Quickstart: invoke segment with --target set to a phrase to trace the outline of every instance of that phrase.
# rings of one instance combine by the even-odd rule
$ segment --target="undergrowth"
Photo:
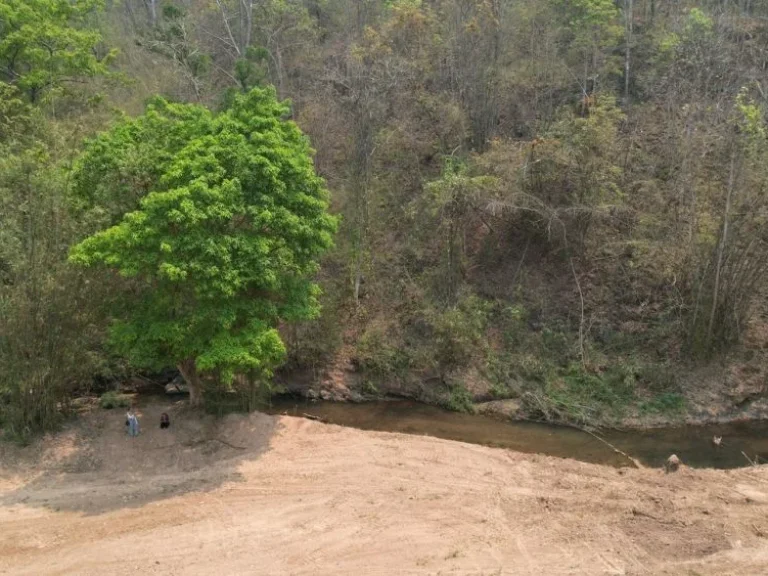
[[[472,413],[475,411],[474,407],[473,398],[471,394],[463,384],[457,383],[450,386],[449,394],[447,396],[441,403],[443,407],[449,410],[457,412]]]
[[[681,414],[685,411],[686,403],[685,399],[681,394],[674,392],[666,392],[648,400],[641,402],[638,408],[641,414],[668,415],[672,416]]]
[[[355,364],[363,376],[360,390],[369,395],[385,394],[388,383],[404,381],[410,375],[421,375],[427,398],[452,411],[473,412],[474,392],[463,383],[463,373],[469,368],[475,368],[487,385],[487,395],[494,399],[519,399],[524,412],[531,417],[548,421],[611,425],[633,412],[674,416],[684,411],[685,402],[677,387],[674,369],[652,357],[633,353],[617,354],[616,336],[586,342],[586,362],[582,364],[578,343],[578,333],[570,326],[557,322],[547,325],[523,306],[484,300],[472,295],[460,297],[455,306],[442,309],[429,306],[402,329],[402,325],[385,329],[369,328],[357,342]],[[630,351],[629,336],[621,336],[625,351]],[[445,390],[428,388],[445,385]]]
[[[131,397],[127,395],[119,393],[115,391],[108,391],[99,398],[99,406],[103,409],[126,408],[130,407],[131,401]]]

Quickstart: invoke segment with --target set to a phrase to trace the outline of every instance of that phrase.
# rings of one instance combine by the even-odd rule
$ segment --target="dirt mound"
[[[161,433],[158,425],[162,405],[142,409],[143,435],[133,441],[125,436],[119,416],[101,413],[39,446],[19,452],[13,467],[5,466],[0,487],[0,574],[29,575],[64,574],[163,574],[386,575],[405,574],[520,575],[625,574],[763,575],[768,561],[768,467],[723,471],[683,469],[669,476],[661,470],[622,470],[429,438],[360,431],[292,418],[257,415],[198,420],[174,406],[171,434]],[[36,470],[29,458],[43,455]]]

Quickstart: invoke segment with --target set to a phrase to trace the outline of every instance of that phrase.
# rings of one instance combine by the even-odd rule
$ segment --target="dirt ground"
[[[95,411],[63,432],[24,449],[0,446],[0,574],[15,575],[333,575],[662,575],[768,575],[768,467],[723,471],[684,469],[668,476],[659,470],[616,469],[429,438],[348,429],[295,418],[254,415],[202,420],[177,406],[154,404],[142,408],[142,436],[132,440],[125,435],[122,412]],[[159,413],[171,410],[172,430],[158,430]]]

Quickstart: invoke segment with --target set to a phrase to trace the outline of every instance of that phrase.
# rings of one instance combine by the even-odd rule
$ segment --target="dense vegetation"
[[[132,281],[113,307],[114,320],[111,328],[112,346],[136,367],[159,370],[176,365],[189,385],[191,405],[200,406],[206,376],[230,385],[239,374],[254,386],[272,376],[272,371],[283,359],[285,350],[277,329],[280,320],[306,320],[318,316],[317,289],[311,278],[317,271],[317,257],[331,246],[336,220],[327,214],[327,193],[312,167],[308,143],[294,124],[280,120],[289,110],[275,101],[272,91],[254,88],[244,96],[235,96],[229,107],[217,117],[198,105],[174,105],[160,99],[152,103],[144,116],[118,124],[114,129],[89,143],[73,171],[73,194],[93,221],[103,220],[100,230],[71,249],[70,262],[86,266],[101,265]]]
[[[201,172],[175,173],[173,163],[197,162],[187,142],[173,142],[175,127],[161,126],[164,109],[189,121],[190,138],[208,137],[237,110],[253,112],[243,94],[272,85],[279,99],[290,99],[290,110],[269,102],[274,114],[289,115],[313,142],[316,169],[330,190],[332,211],[342,216],[335,248],[325,256],[316,279],[322,289],[320,318],[279,327],[288,352],[282,371],[339,380],[365,394],[401,392],[464,410],[477,398],[518,398],[530,413],[555,419],[610,420],[631,411],[681,412],[697,367],[720,366],[715,384],[725,393],[737,380],[762,383],[765,369],[766,188],[768,165],[765,117],[768,52],[768,4],[753,0],[242,0],[0,0],[0,420],[18,436],[51,426],[77,390],[115,382],[143,366],[175,365],[196,346],[176,335],[147,347],[138,323],[115,339],[114,320],[136,321],[113,308],[115,295],[142,289],[108,272],[95,272],[68,263],[70,248],[110,224],[111,242],[132,225],[122,217],[145,195],[185,188]],[[206,311],[167,285],[127,311],[139,315],[168,306],[182,306],[178,320],[191,328]],[[125,265],[156,267],[140,281],[153,286],[162,254],[144,245]],[[260,151],[227,150],[238,131],[210,144],[221,149],[211,160],[223,164]],[[262,359],[204,366],[227,382]],[[315,308],[308,300],[299,314],[261,314],[259,297],[243,318],[296,320]],[[87,241],[72,253],[74,262],[88,260],[102,249]],[[217,188],[240,169],[228,166],[206,184]],[[174,266],[209,266],[183,250]],[[192,242],[218,238],[215,227],[203,226]],[[276,340],[264,366],[268,374],[280,357]],[[327,238],[305,253],[302,275]],[[279,273],[269,291],[287,289]],[[160,94],[144,117],[145,102]],[[213,298],[211,310],[229,306]]]

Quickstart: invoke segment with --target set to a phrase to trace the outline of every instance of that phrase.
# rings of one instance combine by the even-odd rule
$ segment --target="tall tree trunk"
[[[354,289],[354,300],[356,305],[359,305],[360,292],[363,276],[363,262],[367,247],[368,217],[368,174],[367,169],[363,176],[364,180],[358,180],[358,188],[356,191],[356,202],[357,204],[356,213],[357,220],[355,234],[356,243],[355,248],[355,266]]]
[[[147,8],[150,26],[154,28],[157,24],[157,8],[158,0],[144,0]]]
[[[124,2],[124,6],[132,27],[135,29],[136,27],[136,19],[133,8],[131,0],[127,0]]]
[[[721,271],[725,247],[727,243],[730,210],[735,178],[736,150],[735,145],[731,155],[730,168],[725,210],[723,218],[723,224],[715,271],[715,281],[713,293],[713,298],[707,334],[707,342],[710,347],[712,343],[712,336],[718,303],[721,277]]]
[[[239,48],[241,54],[245,54],[251,43],[251,38],[253,27],[253,0],[240,0],[240,39],[241,43]]]
[[[186,382],[188,386],[190,394],[190,406],[197,408],[202,406],[203,402],[202,391],[202,382],[196,368],[196,362],[194,358],[189,358],[178,364],[177,368]]]
[[[277,67],[278,83],[277,88],[279,97],[284,99],[285,95],[283,76],[283,65],[282,52],[278,43],[276,46],[276,55]]]
[[[589,90],[588,88],[589,66],[589,50],[585,48],[584,57],[584,73],[582,91],[583,91],[582,110],[582,115],[586,116],[588,105]]]
[[[631,46],[633,34],[633,0],[625,0],[626,35],[625,68],[625,102],[628,106],[630,102],[630,82],[631,60]]]
[[[350,82],[355,90],[356,96],[352,107],[354,123],[354,128],[353,179],[355,190],[355,221],[354,240],[355,259],[354,296],[355,305],[359,305],[361,284],[363,280],[363,267],[368,241],[369,200],[371,169],[370,164],[374,149],[374,128],[371,108],[372,92],[369,82],[370,69],[363,62],[351,66],[349,62],[347,72],[351,75]],[[358,35],[363,36],[366,12],[360,12],[368,6],[358,2]]]
[[[572,272],[580,297],[580,312],[579,335],[579,347],[582,366],[585,370],[587,365],[587,360],[585,346],[585,332],[584,328],[585,320],[585,310],[584,297],[581,285],[575,270],[575,268],[572,257],[569,257],[569,261]]]
[[[236,52],[238,57],[243,55],[239,44],[236,40],[233,33],[229,22],[229,18],[226,9],[225,5],[222,4],[222,0],[216,0],[216,3],[219,8],[225,30],[227,33],[228,39],[232,47]]]

